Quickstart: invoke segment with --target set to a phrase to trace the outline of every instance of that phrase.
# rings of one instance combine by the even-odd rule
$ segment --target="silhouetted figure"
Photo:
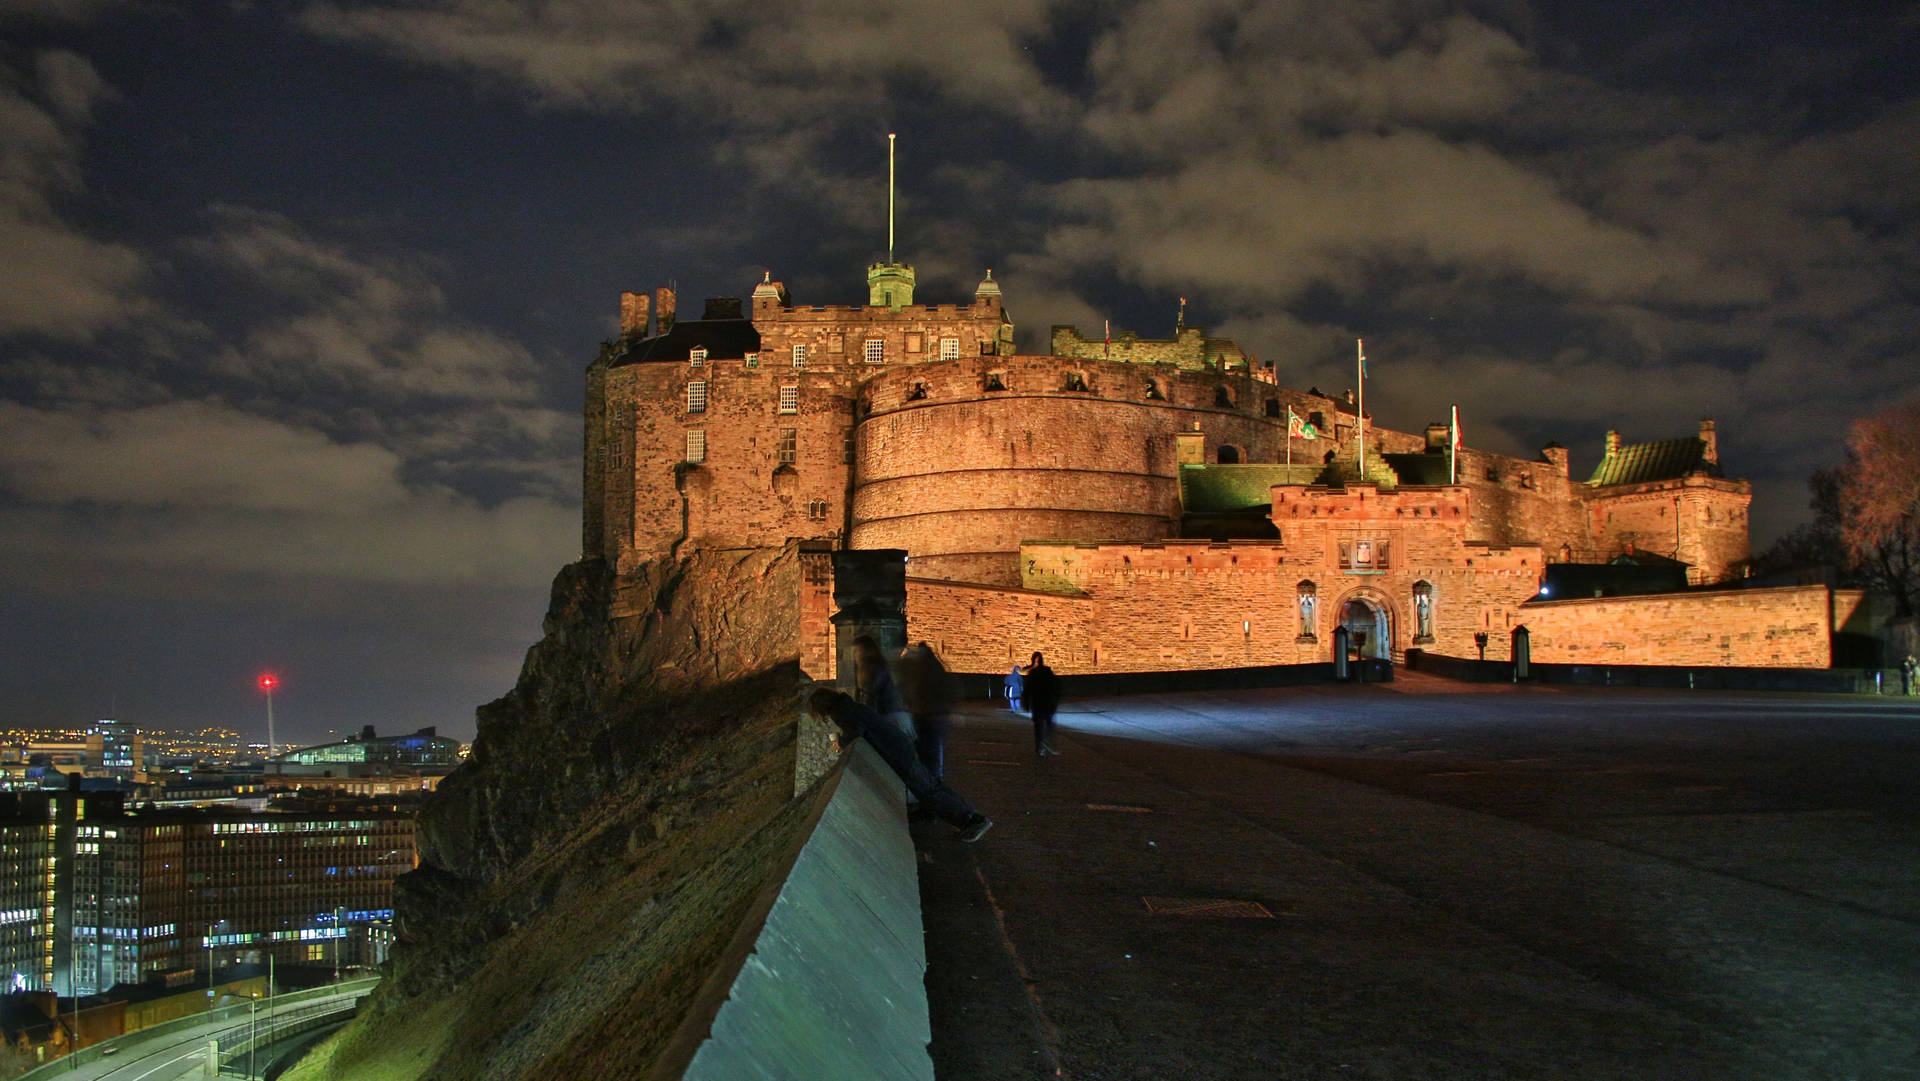
[[[953,696],[950,675],[930,645],[923,641],[902,651],[898,667],[898,683],[907,709],[913,720],[916,752],[922,764],[932,776],[938,779],[944,776],[944,744],[952,725]]]
[[[863,634],[856,637],[853,643],[856,673],[856,700],[898,724],[898,716],[906,711],[882,649],[872,636]]]
[[[1040,756],[1060,754],[1053,746],[1054,718],[1060,696],[1058,676],[1045,664],[1041,652],[1034,652],[1025,673],[1025,702],[1030,710],[1034,727],[1036,754]]]
[[[1904,659],[1901,666],[1903,685],[1903,693],[1910,696],[1920,689],[1920,660],[1910,653]]]
[[[1021,666],[1014,664],[1003,682],[1004,691],[1008,702],[1008,708],[1016,712],[1021,712],[1024,704],[1024,675]]]
[[[840,692],[820,688],[809,697],[809,709],[818,716],[835,724],[840,745],[846,748],[855,739],[864,738],[904,783],[921,805],[961,831],[961,840],[975,842],[991,828],[992,820],[974,809],[966,800],[928,772],[920,762],[906,733],[888,719]]]

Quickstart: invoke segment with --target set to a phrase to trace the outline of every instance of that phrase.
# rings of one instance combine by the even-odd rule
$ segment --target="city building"
[[[370,724],[357,735],[336,742],[294,749],[270,759],[266,765],[266,781],[275,788],[307,790],[333,790],[347,795],[380,796],[432,790],[461,760],[461,741],[437,735],[433,726],[406,735],[381,737]]]
[[[127,782],[144,781],[145,765],[145,738],[137,727],[112,719],[102,718],[87,730],[86,760],[89,775],[110,777]]]
[[[1732,590],[1747,572],[1750,485],[1725,473],[1713,420],[1684,436],[1636,444],[1608,431],[1594,472],[1576,479],[1567,448],[1553,442],[1527,458],[1467,446],[1449,422],[1408,433],[1376,426],[1358,407],[1364,396],[1285,387],[1285,367],[1258,362],[1230,341],[1181,324],[1166,340],[1053,328],[1048,355],[1017,355],[1000,285],[989,272],[966,304],[915,304],[912,268],[889,262],[869,267],[867,305],[799,306],[769,273],[749,298],[708,300],[699,319],[679,320],[672,290],[622,296],[622,336],[604,346],[586,374],[583,549],[629,579],[643,562],[693,551],[813,542],[811,548],[901,549],[908,561],[908,637],[933,642],[955,671],[998,672],[1039,648],[1062,673],[1123,672],[1293,665],[1331,660],[1337,648],[1397,660],[1410,651],[1505,660],[1524,637],[1535,661],[1827,668],[1837,635],[1866,619],[1864,594],[1815,586]],[[1552,573],[1552,566],[1610,567],[1665,559],[1690,589],[1656,594],[1606,587],[1625,572]],[[801,630],[804,665],[817,675],[830,672],[831,630],[816,604]],[[1602,584],[1575,598],[1541,593],[1551,580]],[[825,551],[813,554],[809,583],[829,573]],[[646,600],[634,595],[617,612],[639,616]]]
[[[415,866],[413,814],[386,810],[293,814],[171,810],[126,811],[118,793],[89,793],[74,789],[0,796],[0,851],[7,877],[1,884],[0,963],[17,989],[88,995],[110,988],[274,959],[283,962],[379,963],[391,933],[393,880]]]

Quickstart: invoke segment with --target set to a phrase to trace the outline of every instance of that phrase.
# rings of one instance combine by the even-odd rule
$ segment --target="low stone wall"
[[[655,1080],[730,1081],[748,1077],[833,1078],[848,1081],[932,1081],[931,1036],[924,982],[926,964],[915,852],[907,831],[902,785],[864,741],[847,756],[831,796],[758,926],[741,929],[751,948],[735,958],[731,972],[722,972],[725,1001],[688,1021],[707,1030],[683,1072],[655,1073]]]
[[[1529,602],[1517,616],[1530,630],[1534,663],[1608,667],[1648,666],[1827,669],[1833,662],[1834,627],[1847,624],[1853,608],[1838,612],[1834,592],[1823,586],[1795,586],[1746,590],[1708,590],[1679,593]]]
[[[1594,686],[1625,686],[1709,690],[1787,691],[1898,696],[1903,692],[1899,669],[1863,668],[1804,669],[1667,665],[1578,665],[1533,663],[1525,682]],[[1513,682],[1513,667],[1510,662],[1451,657],[1412,650],[1405,655],[1407,668],[1469,682]]]

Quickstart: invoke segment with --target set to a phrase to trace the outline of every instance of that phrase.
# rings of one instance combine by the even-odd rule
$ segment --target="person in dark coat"
[[[1060,692],[1058,676],[1045,664],[1041,652],[1034,652],[1025,674],[1025,700],[1030,710],[1034,728],[1036,752],[1037,756],[1056,755],[1060,753],[1053,745],[1054,733],[1054,715],[1059,703]]]
[[[818,716],[835,724],[841,747],[849,746],[855,739],[864,738],[899,777],[922,806],[961,831],[961,840],[970,843],[978,840],[992,827],[992,820],[974,809],[966,800],[928,772],[917,757],[912,742],[897,725],[843,693],[822,688],[813,692],[809,699],[809,709]]]
[[[936,780],[944,776],[944,743],[952,725],[953,694],[950,675],[929,644],[923,641],[903,651],[898,666],[898,683],[902,698],[913,722],[916,752],[923,765]]]
[[[856,637],[853,643],[856,673],[855,699],[895,723],[906,710],[880,644],[872,636],[863,634]]]
[[[1017,713],[1023,711],[1024,677],[1022,667],[1016,664],[1011,667],[1004,681],[1004,690],[1009,709]]]

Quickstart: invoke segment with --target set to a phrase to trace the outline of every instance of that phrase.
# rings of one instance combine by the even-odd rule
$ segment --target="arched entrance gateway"
[[[1339,625],[1346,629],[1348,638],[1359,656],[1374,658],[1391,658],[1392,632],[1390,612],[1383,603],[1365,596],[1354,596],[1344,601],[1339,610]]]

